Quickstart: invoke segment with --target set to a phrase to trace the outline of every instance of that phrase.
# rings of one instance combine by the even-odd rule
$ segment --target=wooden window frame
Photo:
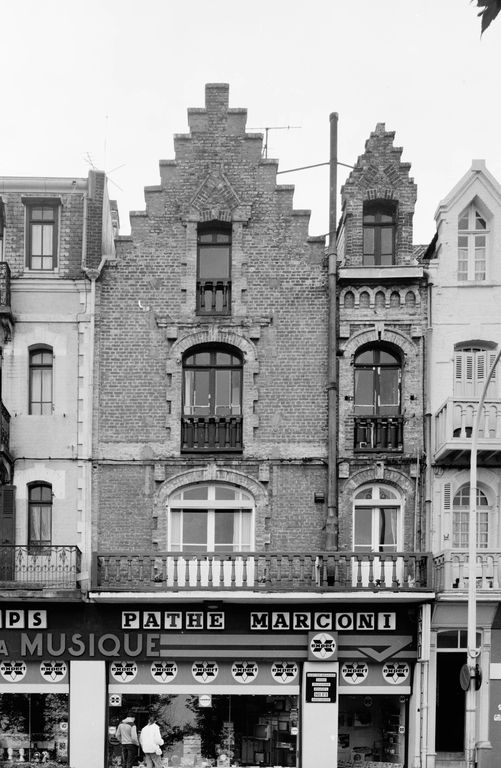
[[[213,222],[205,224],[199,223],[197,232],[196,311],[197,315],[231,315],[231,308],[232,262],[232,225],[222,222]],[[201,276],[201,256],[204,250],[208,251],[227,244],[228,252],[227,275],[218,274]],[[202,238],[210,236],[210,242],[202,242]],[[223,237],[223,241],[218,242],[219,237]]]
[[[396,251],[396,204],[389,201],[374,200],[365,202],[363,208],[363,228],[362,261],[364,266],[373,267],[386,267],[395,265]],[[391,230],[391,258],[389,263],[384,263],[383,260],[386,255],[382,253],[382,234],[383,230]],[[374,249],[373,253],[366,252],[365,245],[366,232],[370,229],[374,229]],[[374,217],[375,221],[371,222],[366,220],[369,216]],[[384,221],[382,217],[391,217],[391,221]],[[368,262],[373,257],[373,263]]]
[[[28,484],[28,549],[31,554],[35,554],[44,549],[52,546],[52,529],[53,501],[52,484],[41,481]],[[48,540],[36,539],[32,539],[31,535],[32,527],[32,519],[35,508],[40,508],[40,514],[43,514],[42,510],[48,510],[49,519],[48,526],[50,533],[50,537]],[[41,490],[41,499],[33,499],[32,494],[39,489]],[[50,494],[50,502],[43,498],[43,490],[48,490]]]
[[[57,269],[58,263],[59,229],[61,200],[57,198],[45,198],[25,197],[21,199],[25,206],[26,214],[26,268],[31,271],[38,273],[50,273]],[[33,226],[43,224],[51,226],[52,236],[52,246],[50,254],[33,255]],[[49,219],[33,219],[33,212],[38,209],[52,211],[52,217]],[[36,258],[41,258],[41,266],[34,266],[32,261]],[[50,266],[44,266],[44,260],[50,261]]]
[[[28,413],[31,415],[52,415],[54,407],[54,355],[53,348],[47,345],[38,345],[29,348],[29,394]],[[33,382],[33,376],[35,371],[47,371],[51,370],[51,399],[46,401],[40,400],[34,401]],[[36,364],[32,362],[34,356],[41,353],[50,353],[51,359],[50,365],[42,363]],[[50,404],[50,414],[45,414],[42,412],[44,404]],[[40,414],[34,408],[35,403],[40,405]]]

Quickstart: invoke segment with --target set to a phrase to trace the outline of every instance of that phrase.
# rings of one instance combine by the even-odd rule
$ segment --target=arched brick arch
[[[220,328],[215,326],[202,330],[195,330],[186,334],[174,343],[171,350],[171,355],[178,363],[181,362],[184,353],[192,347],[203,344],[220,343],[227,344],[235,347],[241,351],[244,357],[247,362],[254,361],[257,359],[257,353],[255,345],[247,339],[234,331]]]
[[[367,467],[354,472],[345,482],[341,489],[341,495],[350,499],[352,499],[357,490],[364,485],[377,483],[381,483],[394,486],[404,499],[415,492],[413,479],[400,470],[383,466],[382,471],[378,473],[371,467]]]
[[[164,547],[167,540],[167,510],[169,497],[176,491],[188,485],[205,482],[226,483],[242,487],[252,495],[255,501],[255,534],[256,548],[260,549],[264,545],[265,522],[268,512],[268,493],[265,487],[254,478],[242,472],[229,468],[219,467],[212,463],[205,466],[180,473],[165,481],[156,492],[153,503],[153,517],[157,519],[157,527],[152,541],[160,550]]]
[[[404,334],[394,329],[383,328],[380,336],[377,327],[369,330],[365,329],[351,336],[350,338],[342,348],[346,356],[353,356],[360,346],[370,343],[376,343],[386,342],[394,345],[402,350],[406,356],[417,355],[418,349],[411,339]]]

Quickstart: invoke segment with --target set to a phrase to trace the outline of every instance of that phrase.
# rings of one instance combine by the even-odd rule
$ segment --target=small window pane
[[[235,512],[233,511],[215,512],[215,551],[232,551],[234,543],[234,524]]]
[[[31,252],[32,256],[38,256],[42,254],[42,225],[32,225]]]
[[[393,223],[393,217],[390,215],[384,214],[380,214],[380,222],[385,224],[389,224]]]
[[[183,540],[184,550],[191,546],[198,545],[199,549],[207,546],[207,512],[201,511],[183,510]]]
[[[374,350],[367,350],[357,355],[355,361],[356,365],[371,365],[375,364],[375,354]]]
[[[375,223],[376,219],[375,215],[371,214],[366,214],[363,216],[363,220],[364,224],[368,224]]]
[[[393,232],[392,228],[386,227],[381,229],[381,253],[387,255],[392,254],[393,250]]]
[[[476,211],[475,214],[475,229],[477,230],[482,229],[486,229],[486,222],[484,218],[482,217],[478,211]]]
[[[230,251],[228,246],[217,246],[208,248],[200,248],[199,255],[199,274],[200,278],[224,279],[229,277],[229,266],[230,262],[229,257]]]
[[[399,361],[398,361],[397,357],[384,350],[379,351],[379,363],[382,365],[399,365]]]
[[[215,488],[215,500],[232,500],[236,499],[238,495],[238,491],[230,486],[216,485]]]
[[[183,499],[188,500],[188,499],[195,500],[204,500],[208,499],[208,486],[202,484],[192,488],[186,489],[183,494]]]
[[[461,230],[468,230],[468,215],[467,213],[462,215],[459,219],[458,224],[458,229]]]
[[[372,508],[367,508],[355,508],[355,515],[354,538],[354,549],[358,551],[372,551]]]
[[[355,406],[358,414],[372,414],[374,410],[374,379],[373,370],[355,370]]]
[[[231,365],[233,362],[234,358],[231,354],[221,352],[217,352],[216,355],[216,365],[221,365],[219,366],[227,365]]]
[[[380,406],[399,406],[399,378],[397,370],[387,369],[382,368],[380,371]]]
[[[374,255],[374,241],[375,229],[367,227],[364,230],[364,255]]]

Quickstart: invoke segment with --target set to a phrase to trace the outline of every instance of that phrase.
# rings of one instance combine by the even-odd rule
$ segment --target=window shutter
[[[9,485],[4,485],[0,487],[0,544],[15,544],[15,486]]]
[[[450,482],[444,483],[443,488],[443,509],[446,511],[450,511],[451,507],[451,484]]]
[[[490,353],[489,354],[489,364],[488,362],[489,368],[489,372],[494,363],[496,356],[496,352],[492,352]],[[494,369],[491,379],[491,382],[495,381],[496,377],[496,369]]]

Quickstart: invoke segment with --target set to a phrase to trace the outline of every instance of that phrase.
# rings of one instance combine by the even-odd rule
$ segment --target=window
[[[241,439],[242,363],[240,354],[235,349],[222,346],[218,347],[201,347],[185,356],[183,363],[184,384],[183,389],[183,448],[190,450],[204,449],[227,450],[241,449]]]
[[[403,438],[403,422],[400,415],[401,365],[400,360],[394,352],[381,347],[369,347],[359,352],[355,357],[354,366],[354,376],[355,450],[401,450]]]
[[[363,218],[363,265],[368,266],[387,266],[394,264],[395,238],[395,204],[384,201],[372,201],[364,203]]]
[[[28,545],[30,549],[37,547],[51,546],[52,512],[52,488],[49,484],[41,483],[28,486]]]
[[[208,552],[250,552],[253,547],[253,500],[250,494],[238,487],[222,484],[197,484],[183,489],[172,495],[169,504],[170,509],[169,532],[169,550],[195,553]]]
[[[58,217],[59,201],[33,201],[29,199],[25,199],[27,214],[27,265],[30,270],[47,271],[54,270],[57,265],[58,223]]]
[[[197,314],[228,315],[231,311],[231,227],[220,223],[198,227],[197,275]]]
[[[51,347],[37,347],[30,350],[29,355],[29,413],[33,415],[51,415],[53,408],[53,353]]]
[[[361,552],[394,552],[400,550],[401,507],[400,499],[395,489],[382,485],[373,485],[362,489],[355,495],[354,514],[354,532],[353,536],[354,550]]]
[[[488,374],[496,356],[496,351],[483,348],[479,346],[465,346],[460,348],[455,348],[454,364],[455,368],[454,393],[456,397],[473,398],[480,398]],[[488,395],[495,396],[495,370],[489,384]]]
[[[475,205],[470,205],[458,218],[458,281],[484,281],[486,277],[486,249],[488,232],[486,220],[479,211]]]
[[[467,549],[469,544],[469,523],[470,501],[470,486],[467,484],[461,487],[454,496],[453,503],[453,547],[458,548]],[[489,503],[487,497],[483,491],[477,488],[476,500],[477,514],[477,527],[476,544],[477,548],[487,548],[489,544]]]

